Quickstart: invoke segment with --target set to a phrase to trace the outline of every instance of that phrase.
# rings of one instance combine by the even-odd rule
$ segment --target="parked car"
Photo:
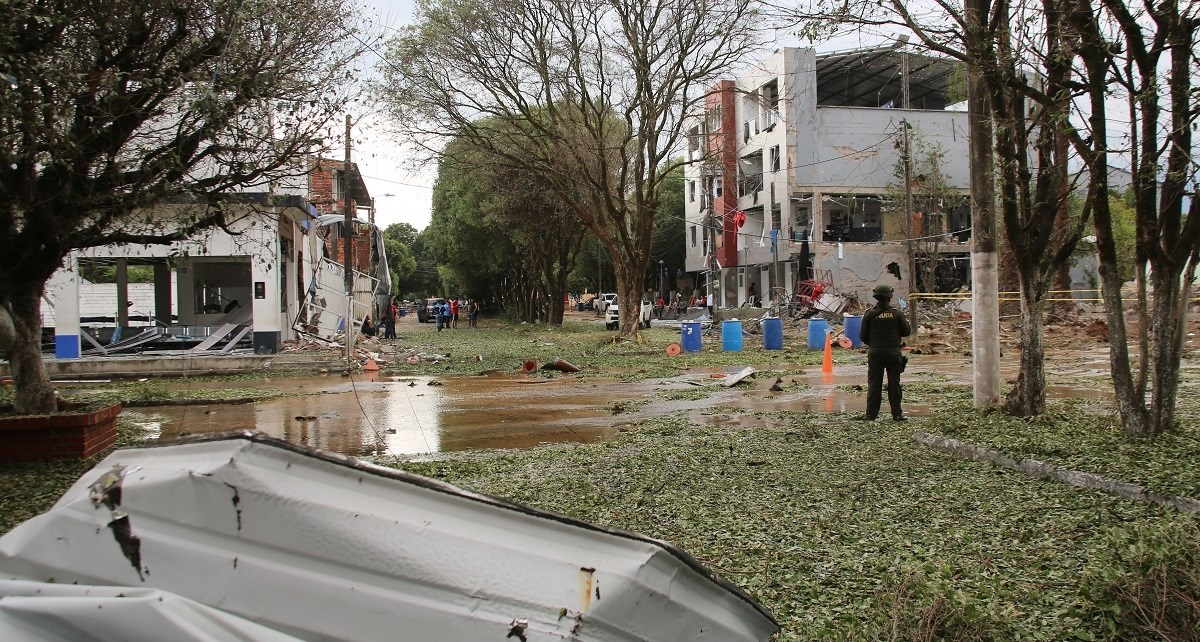
[[[605,325],[608,330],[614,330],[618,329],[620,321],[619,312],[619,305],[615,297],[605,310]],[[641,310],[638,322],[639,328],[649,328],[651,323],[652,313],[653,307],[649,299],[643,297],[640,304]]]
[[[422,301],[418,304],[417,313],[418,320],[420,323],[435,322],[435,315],[431,313],[432,307],[436,303],[441,299],[435,298],[429,298]]]
[[[598,298],[595,299],[594,304],[598,316],[606,313],[608,306],[616,302],[617,294],[615,293],[606,293],[604,294],[600,294]]]

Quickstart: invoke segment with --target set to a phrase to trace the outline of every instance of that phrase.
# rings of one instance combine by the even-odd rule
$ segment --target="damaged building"
[[[805,293],[815,287],[866,301],[875,284],[889,284],[903,297],[914,291],[949,291],[970,283],[971,215],[969,203],[967,113],[958,105],[964,72],[958,62],[912,51],[903,41],[892,46],[821,55],[807,48],[783,48],[736,80],[721,80],[707,96],[704,111],[692,116],[687,133],[689,166],[685,169],[686,269],[697,276],[701,294],[712,294],[718,308],[749,304],[753,292],[760,301]]]
[[[227,224],[200,232],[186,240],[166,245],[123,244],[73,251],[49,281],[42,308],[43,327],[54,335],[54,355],[61,359],[160,350],[181,350],[196,354],[228,354],[236,350],[265,354],[278,352],[283,342],[305,334],[329,339],[344,330],[347,304],[356,323],[370,313],[391,288],[381,238],[370,210],[371,198],[355,163],[347,173],[342,162],[314,158],[294,179],[260,191],[249,190],[227,194],[220,202]],[[165,229],[196,217],[199,205],[170,202],[143,214],[149,220],[162,219]],[[346,295],[343,208],[349,199],[353,295]]]

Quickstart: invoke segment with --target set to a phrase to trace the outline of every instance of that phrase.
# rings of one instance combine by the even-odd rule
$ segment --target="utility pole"
[[[353,332],[354,328],[353,309],[353,286],[354,282],[353,271],[352,234],[351,179],[351,116],[347,114],[345,129],[345,158],[342,183],[344,224],[343,228],[344,280],[347,300],[345,320],[347,351],[347,368],[353,361]]]
[[[905,221],[909,282],[908,313],[910,325],[916,329],[916,302],[912,296],[919,290],[917,278],[913,223],[912,180],[911,144],[909,131],[910,126],[906,119],[901,122],[903,133],[903,160],[905,199]]]
[[[916,302],[913,296],[919,289],[917,276],[913,228],[911,143],[910,138],[910,125],[905,118],[902,122],[905,201],[905,221],[909,282],[908,313],[910,324],[915,331],[917,323]],[[901,72],[902,108],[906,110],[910,109],[910,58],[908,52],[904,50],[901,54]]]

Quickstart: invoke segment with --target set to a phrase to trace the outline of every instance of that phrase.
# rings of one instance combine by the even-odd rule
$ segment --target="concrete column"
[[[77,259],[70,254],[63,262],[63,267],[54,273],[47,285],[47,296],[53,301],[55,320],[55,357],[61,359],[72,359],[81,357],[79,279],[77,268]]]
[[[263,241],[263,247],[271,248],[262,254],[251,259],[251,282],[253,325],[253,345],[255,353],[261,354],[275,353],[279,351],[281,340],[282,316],[280,310],[279,239],[276,231],[266,228],[274,233],[274,237]]]
[[[166,262],[154,264],[154,281],[155,315],[160,325],[167,326],[172,325],[172,302],[171,279],[171,266]]]
[[[126,259],[122,258],[116,260],[116,283],[117,311],[115,316],[116,324],[119,328],[126,328],[129,324],[128,315],[128,284],[127,263]]]

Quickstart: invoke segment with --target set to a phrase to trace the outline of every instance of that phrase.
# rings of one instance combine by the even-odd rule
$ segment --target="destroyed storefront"
[[[269,198],[262,194],[261,203],[244,203],[226,227],[209,230],[188,240],[167,245],[127,245],[95,248],[71,254],[50,281],[43,307],[43,326],[54,335],[55,356],[64,359],[158,351],[184,351],[191,354],[276,353],[284,343],[306,332],[330,338],[344,330],[347,304],[343,266],[330,258],[344,237],[342,218],[320,217],[308,202],[297,196]],[[355,218],[352,256],[363,256],[363,268],[354,270],[353,319],[358,322],[386,297],[391,286],[378,229]],[[158,216],[179,215],[168,206],[155,211]]]

